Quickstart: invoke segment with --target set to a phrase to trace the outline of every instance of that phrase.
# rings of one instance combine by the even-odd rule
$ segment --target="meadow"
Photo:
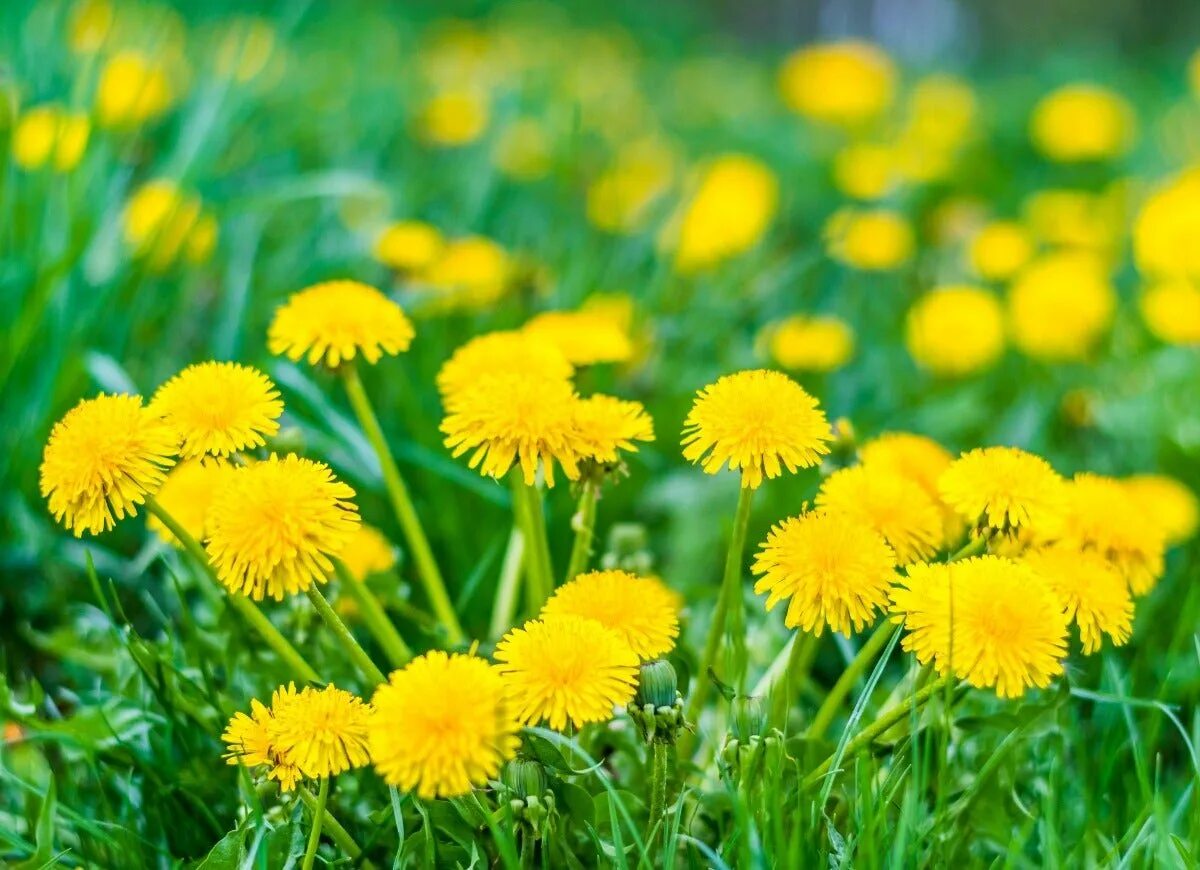
[[[432,5],[17,0],[0,11],[0,866],[131,867],[1192,867],[1200,863],[1200,590],[1196,589],[1200,426],[1200,53],[1161,47],[1142,59],[1066,42],[1030,63],[915,62],[864,36],[746,44],[687,11],[482,3],[453,16]]]

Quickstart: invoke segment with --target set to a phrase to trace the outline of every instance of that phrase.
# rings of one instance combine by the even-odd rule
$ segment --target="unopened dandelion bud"
[[[767,719],[766,710],[760,698],[753,696],[740,696],[731,703],[731,729],[734,738],[742,743],[746,743],[753,737],[761,736],[766,729]]]
[[[547,781],[544,766],[538,761],[533,759],[517,757],[510,761],[503,770],[501,779],[503,783],[517,798],[522,799],[541,795],[546,791]]]
[[[678,679],[674,668],[667,660],[659,659],[641,664],[639,683],[635,700],[639,706],[648,706],[655,708],[673,705],[678,693]]]

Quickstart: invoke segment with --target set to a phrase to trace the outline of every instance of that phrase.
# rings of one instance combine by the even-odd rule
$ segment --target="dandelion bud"
[[[753,737],[761,736],[764,732],[767,724],[766,711],[760,698],[753,696],[738,696],[732,703],[731,730],[735,739],[742,743],[749,741]]]
[[[660,659],[643,663],[640,668],[640,678],[635,701],[639,707],[647,705],[655,708],[673,705],[678,693],[678,683],[675,669],[668,661]]]
[[[540,797],[547,789],[547,780],[543,765],[538,761],[528,758],[518,757],[511,760],[504,768],[501,777],[503,784],[512,792],[515,797],[523,800],[531,797]]]

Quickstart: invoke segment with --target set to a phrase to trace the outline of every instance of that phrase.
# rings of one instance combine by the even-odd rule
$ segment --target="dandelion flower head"
[[[633,343],[626,331],[610,318],[584,310],[545,312],[532,318],[522,329],[524,333],[554,346],[572,365],[579,366],[627,361],[633,356],[634,348]]]
[[[986,369],[996,362],[1003,352],[1005,344],[1004,318],[1000,303],[989,291],[971,286],[957,285],[934,289],[920,298],[909,311],[906,326],[906,345],[913,359],[923,368],[941,376],[964,376]]]
[[[284,759],[273,739],[275,725],[274,710],[282,710],[296,699],[297,693],[293,683],[274,690],[270,707],[255,699],[251,700],[251,710],[249,714],[239,712],[230,720],[221,738],[228,748],[225,757],[230,765],[240,764],[252,768],[263,766],[267,768],[267,778],[279,782],[281,790],[286,793],[294,790],[302,775],[298,767]]]
[[[373,250],[375,259],[392,269],[404,273],[412,273],[427,268],[440,254],[444,241],[441,233],[437,228],[425,222],[408,220],[395,222],[387,226],[376,239]]]
[[[384,354],[395,355],[407,350],[415,334],[412,324],[399,306],[376,288],[352,280],[336,280],[316,284],[294,294],[276,311],[268,331],[268,346],[272,354],[285,355],[294,361],[305,357],[310,366],[323,362],[332,368],[361,354],[368,363],[375,364]]]
[[[1142,474],[1122,479],[1121,482],[1134,505],[1163,530],[1168,544],[1179,544],[1194,536],[1200,523],[1200,505],[1194,492],[1181,482],[1169,476],[1158,474]]]
[[[617,634],[643,661],[663,656],[673,648],[679,632],[677,595],[658,579],[641,576],[620,570],[604,570],[581,574],[557,589],[543,607],[542,617],[574,616],[595,620]]]
[[[944,540],[944,518],[939,505],[913,480],[883,468],[862,464],[837,471],[824,480],[816,498],[817,507],[859,525],[873,530],[889,544],[900,565],[929,558],[939,550]]]
[[[1065,494],[1063,480],[1044,459],[1018,448],[1000,446],[973,449],[956,459],[942,475],[938,485],[944,501],[956,510],[968,524],[1007,533],[1019,530],[1031,530],[1036,534],[1055,528],[1065,509]]]
[[[1042,98],[1033,111],[1030,123],[1030,137],[1039,151],[1052,160],[1065,163],[1107,159],[1119,156],[1132,144],[1134,129],[1133,110],[1124,98],[1110,89],[1087,83],[1078,83],[1061,87]]]
[[[283,413],[283,403],[275,386],[268,377],[256,369],[230,362],[211,361],[189,366],[160,387],[150,402],[149,409],[163,418],[178,431],[181,439],[180,456],[191,458],[207,455],[226,456],[240,451],[265,445],[265,436],[275,435],[279,428],[278,418]]]
[[[233,466],[219,458],[182,460],[170,470],[155,497],[160,506],[172,518],[196,541],[201,541],[206,537],[208,510],[218,489],[233,470]],[[147,525],[163,542],[178,546],[182,546],[173,533],[152,514],[147,520]]]
[[[1020,560],[1046,581],[1065,607],[1068,619],[1078,625],[1083,651],[1087,655],[1097,652],[1101,646],[1103,635],[1107,634],[1114,645],[1123,645],[1131,635],[1134,606],[1127,583],[1118,571],[1100,554],[1090,551],[1082,551],[1068,544],[1056,544],[1045,547],[1035,548],[1023,554]]]
[[[653,422],[641,403],[600,394],[596,394],[578,401],[576,408],[576,423],[580,457],[611,465],[618,461],[622,452],[637,452],[636,442],[654,441]]]
[[[855,342],[854,332],[844,320],[830,316],[817,316],[793,315],[771,326],[767,333],[767,345],[771,358],[782,368],[793,371],[831,372],[843,367],[853,355]]]
[[[339,557],[353,577],[361,581],[374,574],[390,570],[396,564],[396,553],[390,541],[375,527],[362,522],[349,536]]]
[[[1116,295],[1103,262],[1097,255],[1086,251],[1064,251],[1045,255],[1031,262],[1015,279],[1008,292],[1008,314],[1014,344],[1029,357],[1050,362],[1084,359],[1110,325],[1116,305]]]
[[[877,272],[889,272],[900,268],[911,258],[915,242],[912,226],[902,214],[886,209],[871,209],[865,210],[841,209],[833,214],[825,225],[824,236],[827,248],[831,257],[858,270]]]
[[[367,739],[371,709],[352,693],[329,684],[323,690],[307,686],[285,703],[272,706],[272,717],[269,729],[271,747],[287,764],[295,767],[306,777],[316,779],[335,776],[346,770],[362,766],[369,762]]]
[[[785,102],[792,111],[819,122],[846,127],[857,127],[874,120],[890,106],[896,89],[897,74],[893,60],[880,48],[867,42],[847,40],[813,45],[798,49],[787,58],[779,72],[779,88]]]
[[[1188,279],[1163,279],[1143,289],[1138,298],[1139,310],[1143,320],[1151,334],[1162,342],[1175,345],[1200,345],[1200,286]]]
[[[520,331],[496,331],[475,337],[460,346],[442,366],[437,375],[436,383],[444,404],[448,409],[453,407],[456,396],[475,386],[486,377],[504,374],[567,381],[573,376],[574,368],[557,346],[543,338]]]

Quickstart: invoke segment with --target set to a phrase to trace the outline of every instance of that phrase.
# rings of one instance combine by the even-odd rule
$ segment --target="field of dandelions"
[[[1063,48],[1040,66],[949,71],[903,63],[879,45],[851,39],[749,48],[673,21],[575,20],[551,4],[506,5],[473,18],[445,19],[422,5],[283,3],[255,16],[228,3],[171,7],[127,0],[17,0],[0,8],[0,570],[0,865],[13,868],[554,867],[1193,867],[1200,863],[1200,587],[1196,579],[1200,413],[1200,59],[1164,50],[1143,65]]]

